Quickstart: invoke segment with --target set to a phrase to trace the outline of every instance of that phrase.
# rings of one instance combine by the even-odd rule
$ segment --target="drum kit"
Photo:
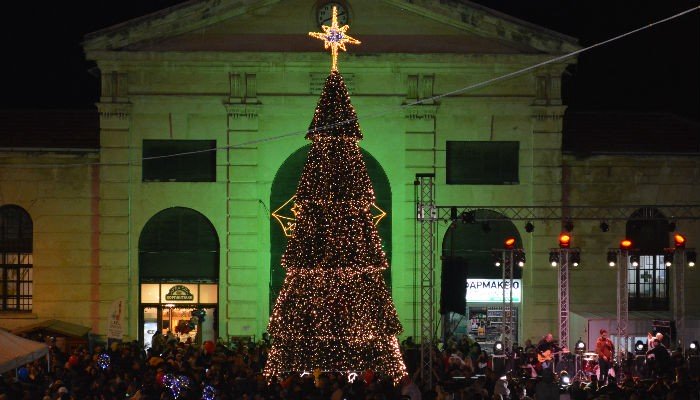
[[[600,378],[599,356],[593,352],[586,352],[581,355],[581,362],[579,370],[577,374],[578,377],[583,380],[589,381],[592,375],[596,375],[599,380]],[[615,373],[614,368],[610,368],[608,372],[609,376],[615,377]]]

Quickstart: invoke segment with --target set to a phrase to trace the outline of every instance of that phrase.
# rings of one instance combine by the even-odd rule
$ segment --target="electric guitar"
[[[569,351],[566,347],[561,350],[556,352],[552,352],[551,350],[547,350],[543,352],[538,353],[537,356],[538,362],[542,363],[547,361],[551,361],[554,357],[555,355],[563,353],[569,353]]]

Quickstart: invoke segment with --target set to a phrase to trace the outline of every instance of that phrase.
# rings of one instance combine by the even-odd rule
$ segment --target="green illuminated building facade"
[[[186,3],[88,35],[83,43],[87,58],[96,62],[101,74],[99,110],[99,149],[91,154],[101,165],[82,167],[81,188],[62,197],[83,219],[80,239],[65,244],[73,259],[42,257],[35,239],[33,319],[59,318],[88,326],[98,335],[107,336],[112,302],[124,298],[123,336],[148,342],[157,329],[182,329],[195,305],[208,311],[199,329],[201,339],[260,335],[266,328],[272,305],[284,276],[279,264],[293,214],[291,202],[310,144],[303,139],[331,63],[318,42],[305,35],[327,21],[328,2],[297,1],[199,1]],[[482,86],[472,86],[577,50],[575,39],[467,2],[457,5],[435,1],[355,0],[339,2],[352,36],[363,42],[340,55],[340,70],[349,89],[364,136],[361,146],[377,197],[378,228],[391,266],[386,277],[407,337],[418,332],[419,273],[415,174],[435,173],[436,202],[441,205],[479,205],[490,216],[488,207],[513,205],[618,204],[697,204],[699,193],[683,191],[688,181],[697,183],[698,160],[680,157],[684,175],[671,192],[643,190],[636,186],[606,196],[603,186],[617,183],[618,161],[633,169],[644,161],[636,157],[580,159],[562,154],[561,75],[573,58]],[[519,342],[557,329],[557,274],[548,266],[547,255],[561,230],[561,223],[537,223],[534,233],[525,233],[522,223],[505,220],[491,225],[465,224],[450,232],[449,221],[437,223],[436,264],[439,278],[441,256],[466,258],[471,279],[493,279],[501,276],[490,263],[490,249],[499,246],[504,235],[514,235],[528,256],[528,265],[516,274],[522,286],[517,312]],[[605,252],[626,229],[618,223],[604,238],[594,226],[576,226],[574,245],[583,249],[586,269],[572,273],[572,311],[614,311],[615,275],[604,266]],[[1,204],[16,204],[28,210],[38,236],[42,221],[3,181]],[[662,170],[646,169],[641,183],[653,186],[664,180]],[[79,277],[47,273],[44,268],[67,269],[80,264]],[[44,281],[50,276],[54,283],[81,281],[69,294]],[[12,316],[0,320],[6,326],[21,326],[24,322]],[[86,198],[93,208],[79,206],[71,197]],[[61,175],[64,169],[58,169],[27,174]],[[690,277],[686,291],[699,286],[697,276]],[[53,288],[50,295],[36,293],[40,287]],[[688,304],[689,312],[700,312],[699,304]],[[696,222],[685,232],[700,234]],[[488,299],[475,302],[488,311]],[[3,169],[6,179],[17,170]],[[601,286],[599,276],[610,280]],[[598,176],[607,167],[611,174]]]

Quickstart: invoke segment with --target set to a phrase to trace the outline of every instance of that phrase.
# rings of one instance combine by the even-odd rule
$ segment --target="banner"
[[[120,298],[113,301],[110,307],[108,320],[107,333],[107,339],[117,339],[121,340],[123,336],[124,332],[124,324],[125,302],[123,298]]]
[[[468,303],[472,302],[493,303],[501,303],[503,300],[503,288],[505,282],[506,296],[506,302],[508,302],[511,291],[509,287],[510,280],[503,281],[502,279],[467,279],[466,299]],[[513,279],[512,296],[513,303],[520,303],[522,294],[522,285],[520,279]]]

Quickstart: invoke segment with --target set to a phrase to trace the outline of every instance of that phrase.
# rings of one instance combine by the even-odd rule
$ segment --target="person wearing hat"
[[[612,361],[614,352],[614,347],[612,341],[608,338],[608,334],[607,330],[603,328],[604,329],[600,329],[600,337],[597,339],[596,344],[595,352],[598,356],[598,360],[600,372],[600,376],[599,381],[604,384],[607,383],[608,372],[612,365]]]

